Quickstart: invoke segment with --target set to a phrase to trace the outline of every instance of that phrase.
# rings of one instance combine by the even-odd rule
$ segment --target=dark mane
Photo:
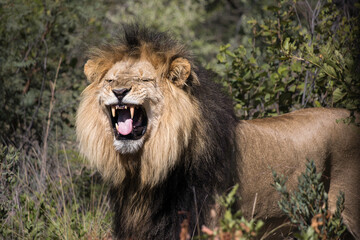
[[[144,44],[148,44],[153,51],[159,53],[163,53],[175,50],[179,54],[184,56],[184,57],[188,54],[184,46],[177,41],[169,34],[165,32],[160,32],[144,27],[142,27],[136,24],[129,24],[127,25],[123,25],[123,35],[119,39],[122,44],[126,46],[129,51],[133,51],[140,48]]]
[[[160,32],[144,27],[140,26],[137,24],[123,24],[122,34],[118,36],[109,43],[109,42],[103,44],[97,47],[92,48],[88,53],[88,58],[93,59],[102,58],[113,63],[119,61],[124,57],[132,57],[134,58],[145,57],[151,61],[154,65],[167,64],[176,58],[181,57],[185,58],[191,61],[192,57],[189,51],[187,51],[185,46],[177,41],[166,32]],[[155,55],[157,59],[153,59]]]
[[[232,106],[232,100],[221,91],[222,86],[214,82],[215,75],[201,67],[193,66],[200,84],[191,85],[192,81],[188,81],[188,85],[182,88],[200,103],[199,112],[203,119],[203,125],[194,127],[193,132],[194,136],[190,139],[189,147],[182,153],[181,160],[173,170],[169,172],[167,179],[150,190],[146,189],[139,193],[134,180],[128,184],[124,184],[122,189],[117,188],[113,189],[112,196],[115,212],[114,228],[116,236],[120,239],[124,236],[130,236],[136,238],[157,239],[178,239],[181,223],[187,218],[186,214],[179,214],[179,211],[186,211],[190,221],[189,231],[195,231],[195,223],[202,225],[209,221],[209,213],[216,200],[215,196],[234,185],[238,180],[233,169],[237,167],[236,158],[235,129],[237,122]],[[147,49],[151,49],[151,53],[166,56],[168,61],[180,56],[189,59],[190,54],[185,48],[166,33],[160,33],[152,30],[132,25],[124,28],[125,33],[121,41],[130,55],[139,53],[145,43]],[[133,206],[125,196],[132,196],[136,194],[147,201],[151,222],[143,222],[132,225],[128,223],[118,224],[126,218],[125,212],[129,205]],[[201,132],[199,128],[205,128],[207,143],[208,147],[200,155],[197,151],[198,139],[195,135]],[[198,210],[195,205],[201,206],[202,210],[196,220]]]

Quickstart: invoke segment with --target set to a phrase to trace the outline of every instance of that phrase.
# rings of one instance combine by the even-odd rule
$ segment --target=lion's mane
[[[180,229],[180,225],[187,215],[178,213],[185,210],[191,218],[191,227],[194,223],[203,224],[209,217],[209,204],[214,204],[214,196],[233,185],[236,177],[233,170],[237,168],[235,160],[235,136],[236,120],[232,107],[232,103],[221,91],[221,86],[209,80],[214,76],[202,69],[195,69],[191,56],[183,46],[164,33],[157,33],[134,25],[125,27],[125,35],[112,45],[108,44],[91,50],[89,58],[96,69],[88,77],[91,83],[82,94],[82,99],[77,116],[77,133],[81,151],[112,185],[112,200],[115,210],[114,223],[115,235],[120,239],[177,239]],[[126,155],[116,152],[112,143],[113,139],[106,114],[99,106],[97,94],[99,84],[106,71],[115,63],[127,56],[137,57],[145,55],[162,75],[168,75],[170,63],[177,58],[185,58],[192,64],[191,74],[182,89],[171,83],[168,89],[162,92],[167,98],[158,131],[148,139],[139,153]],[[196,213],[195,204],[199,208]]]

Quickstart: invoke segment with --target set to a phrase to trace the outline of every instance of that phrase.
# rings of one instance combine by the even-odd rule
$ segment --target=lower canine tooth
[[[118,131],[118,125],[119,124],[115,123],[116,130]]]
[[[131,120],[132,118],[133,120],[134,112],[134,107],[130,107]]]
[[[115,116],[115,106],[113,106],[111,107],[112,115],[114,118]]]

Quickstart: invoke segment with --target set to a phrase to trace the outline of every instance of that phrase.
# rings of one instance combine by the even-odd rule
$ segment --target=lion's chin
[[[143,145],[144,141],[142,137],[141,139],[135,140],[118,140],[114,139],[114,146],[115,150],[121,154],[130,154],[135,153],[139,151]]]

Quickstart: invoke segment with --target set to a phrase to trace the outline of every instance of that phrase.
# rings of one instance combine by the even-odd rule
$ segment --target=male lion
[[[185,218],[190,217],[190,231],[195,232],[202,224],[212,228],[217,221],[211,213],[217,197],[223,194],[236,184],[240,184],[241,208],[247,217],[255,216],[273,224],[284,216],[277,205],[279,194],[269,185],[273,182],[271,168],[286,175],[291,188],[296,184],[299,173],[303,171],[307,159],[312,159],[324,173],[331,209],[335,208],[336,196],[340,190],[345,192],[345,209],[343,213],[344,220],[353,236],[360,238],[360,139],[359,128],[352,124],[336,123],[337,119],[349,117],[349,111],[337,109],[305,109],[277,117],[238,122],[234,114],[231,101],[220,92],[221,87],[211,80],[212,76],[201,68],[197,68],[185,48],[166,34],[135,26],[127,26],[123,37],[116,44],[103,46],[92,50],[84,69],[85,74],[90,83],[83,93],[76,120],[78,138],[81,151],[112,185],[111,197],[114,208],[114,236],[118,239],[179,239],[180,226]]]

